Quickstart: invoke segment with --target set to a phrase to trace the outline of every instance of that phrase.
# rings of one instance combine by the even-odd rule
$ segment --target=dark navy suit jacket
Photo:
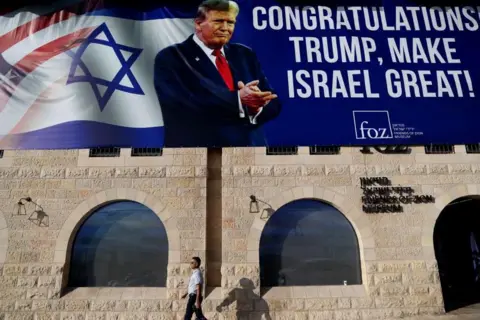
[[[262,146],[266,145],[262,124],[274,118],[280,113],[281,105],[278,98],[266,105],[256,119],[256,126],[248,120],[248,110],[245,106],[245,118],[240,118],[237,86],[238,80],[247,83],[254,80],[260,80],[259,87],[261,91],[272,91],[255,54],[250,48],[240,44],[229,44],[224,46],[224,51],[233,75],[236,91],[229,90],[215,66],[193,39],[193,35],[183,42],[166,48],[160,51],[155,58],[154,73],[154,84],[162,110],[165,132],[165,147],[193,147],[202,146],[206,147],[237,146]]]

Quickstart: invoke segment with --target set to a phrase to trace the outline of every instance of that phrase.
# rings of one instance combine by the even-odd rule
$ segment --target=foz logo
[[[353,111],[353,117],[355,129],[356,139],[393,139],[393,133],[389,115],[389,111],[375,111]]]

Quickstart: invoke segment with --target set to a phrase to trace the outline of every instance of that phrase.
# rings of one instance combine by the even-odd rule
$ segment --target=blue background
[[[255,51],[267,77],[283,103],[283,108],[279,117],[264,126],[269,145],[367,145],[449,143],[455,144],[474,143],[480,142],[480,130],[478,130],[478,118],[480,114],[479,96],[480,76],[478,61],[480,54],[480,31],[439,32],[435,31],[369,31],[363,27],[362,31],[334,30],[297,31],[289,30],[274,31],[268,28],[262,31],[254,30],[252,20],[252,10],[254,6],[267,7],[280,4],[273,0],[240,0],[239,4],[241,9],[234,36],[233,41],[247,44]],[[372,91],[380,94],[380,98],[288,98],[287,70],[303,70],[325,70],[328,75],[330,70],[344,70],[369,69]],[[471,98],[466,86],[462,86],[464,98],[393,98],[388,95],[386,88],[385,71],[389,69],[402,70],[469,70],[477,97]],[[287,39],[291,36],[311,37],[338,36],[346,36],[369,37],[375,40],[377,49],[369,63],[295,63],[294,44]],[[447,37],[457,39],[453,46],[457,51],[452,55],[461,60],[462,64],[408,64],[392,63],[387,43],[387,37],[428,38]],[[392,124],[404,124],[424,134],[405,139],[378,139],[356,140],[352,110],[388,110]],[[394,6],[417,6],[411,2],[394,0],[376,4],[385,6],[388,21],[394,21],[395,15]],[[379,65],[376,57],[383,57],[383,66]],[[365,5],[370,1],[363,1],[360,5]],[[306,57],[302,54],[302,61],[306,61]],[[419,21],[422,30],[423,22]],[[362,19],[360,25],[365,26]],[[448,82],[453,86],[453,81]]]

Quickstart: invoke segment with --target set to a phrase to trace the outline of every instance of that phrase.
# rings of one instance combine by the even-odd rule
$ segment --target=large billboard
[[[374,6],[296,6],[273,0],[240,0],[233,2],[217,0],[180,2],[181,6],[164,5],[161,0],[153,7],[120,7],[98,0],[62,0],[50,5],[5,12],[0,18],[0,149],[42,149],[87,148],[102,146],[135,147],[186,147],[376,145],[447,143],[479,143],[480,86],[480,6],[426,7],[406,2],[389,0]]]

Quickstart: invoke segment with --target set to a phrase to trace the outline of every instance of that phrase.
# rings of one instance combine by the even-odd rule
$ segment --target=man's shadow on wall
[[[264,299],[254,292],[255,287],[252,280],[243,277],[239,282],[241,288],[236,288],[231,290],[228,295],[217,308],[217,312],[222,312],[223,307],[226,307],[236,301],[236,319],[263,320],[272,320],[269,311],[269,307],[267,303]]]

